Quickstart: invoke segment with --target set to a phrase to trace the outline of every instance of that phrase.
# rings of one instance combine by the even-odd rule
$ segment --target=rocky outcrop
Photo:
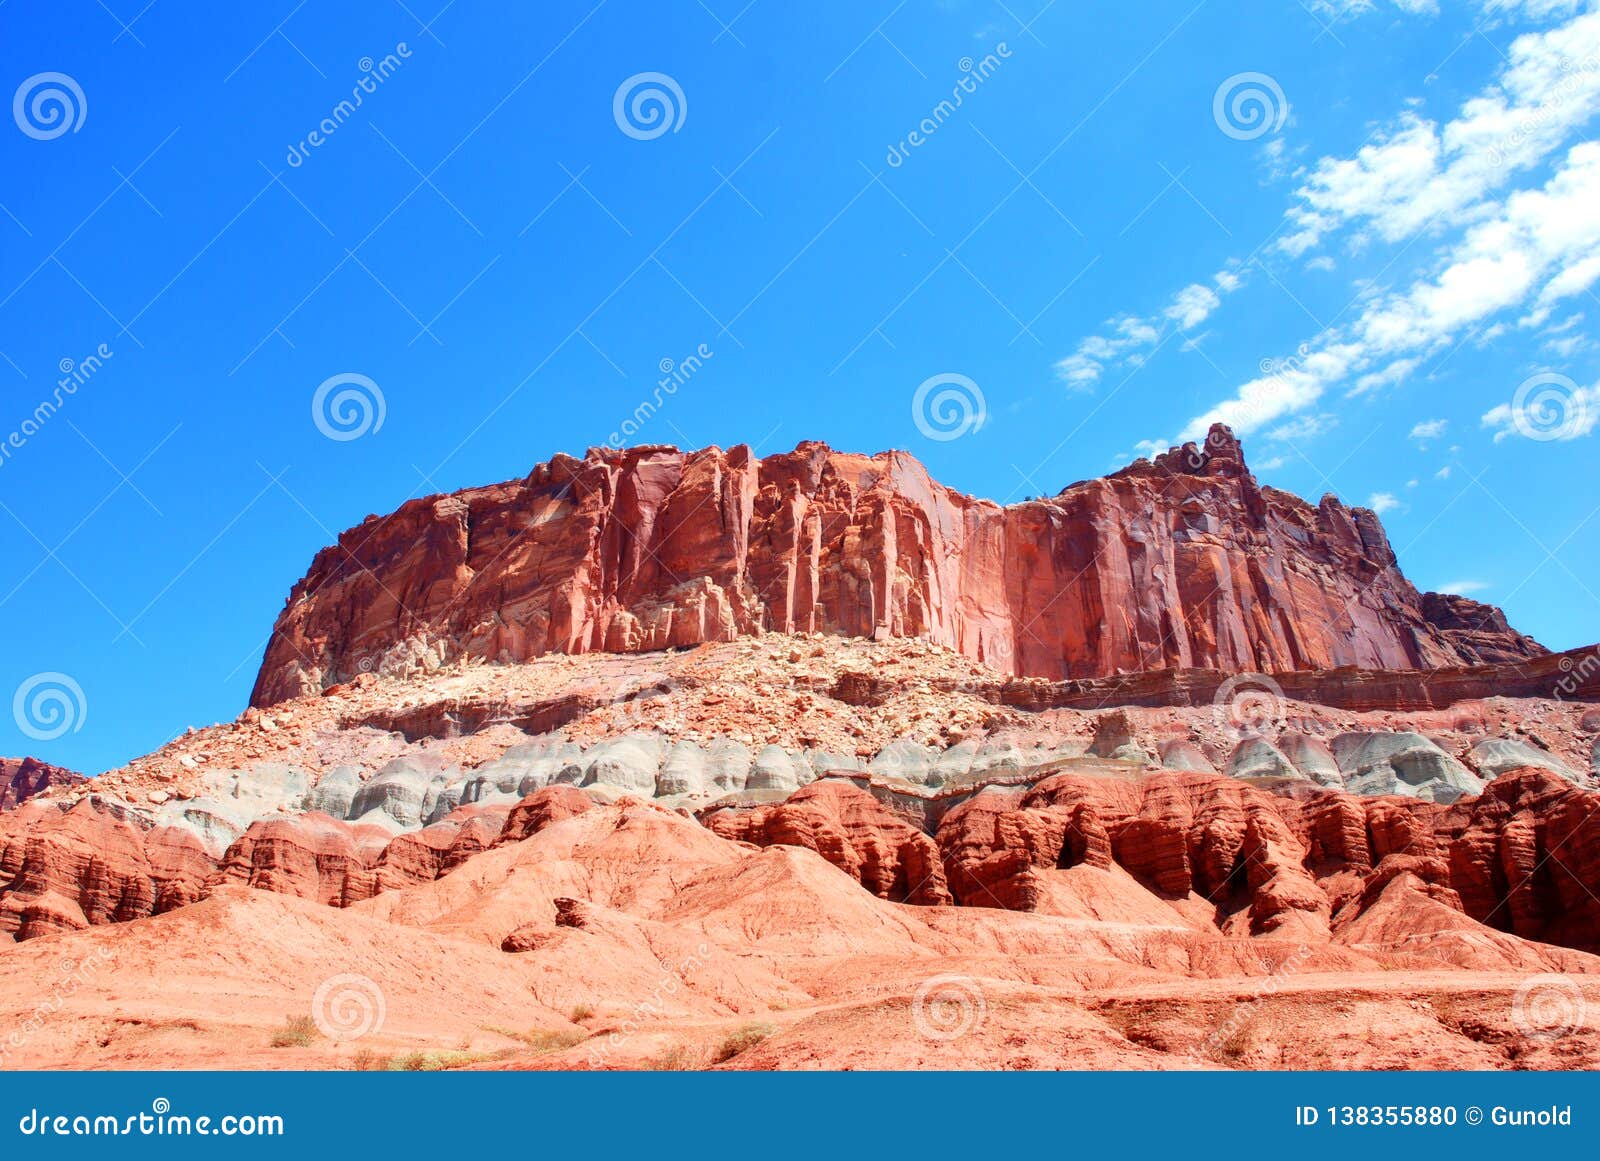
[[[569,785],[557,785],[531,794],[512,809],[500,833],[493,844],[497,846],[521,841],[531,837],[550,825],[587,812],[594,807],[593,800],[585,793]]]
[[[343,907],[377,892],[375,868],[392,836],[380,826],[347,823],[311,812],[294,817],[257,821],[228,849],[219,873],[208,886],[237,884]]]
[[[86,781],[84,776],[74,771],[48,764],[31,757],[16,758],[0,758],[0,811],[12,810],[28,799],[51,787],[66,787]]]
[[[1192,445],[1067,489],[1048,500],[1003,507],[941,487],[907,454],[852,455],[804,442],[791,453],[759,459],[743,446],[687,453],[661,447],[590,451],[583,460],[560,455],[522,480],[409,502],[388,516],[370,518],[318,555],[277,621],[251,700],[261,706],[330,686],[365,671],[412,674],[461,657],[516,662],[552,652],[634,652],[688,646],[769,631],[926,637],[1009,673],[1061,680],[1165,669],[1281,672],[1352,666],[1391,671],[1518,661],[1544,652],[1536,643],[1511,631],[1497,610],[1455,597],[1425,598],[1402,576],[1376,514],[1326,497],[1316,506],[1255,482],[1231,433],[1218,426],[1200,451]]]
[[[1397,881],[1467,919],[1513,936],[1583,950],[1600,950],[1600,907],[1589,885],[1600,875],[1600,796],[1547,769],[1528,766],[1507,771],[1478,794],[1447,803],[1416,796],[1363,797],[1319,787],[1308,778],[1267,777],[1277,794],[1241,778],[1194,771],[1154,771],[1136,776],[1102,759],[1103,772],[1056,773],[1031,786],[919,790],[952,800],[918,826],[914,811],[865,773],[823,778],[772,804],[711,807],[702,822],[720,838],[760,847],[800,847],[815,853],[880,898],[896,902],[1059,913],[1072,894],[1055,875],[1079,868],[1123,873],[1191,918],[1202,915],[1230,936],[1275,935],[1322,943],[1378,903]],[[549,827],[601,809],[592,793],[567,783],[538,789],[511,808],[480,803],[457,809],[435,824],[397,837],[384,827],[312,814],[257,820],[216,862],[191,830],[149,824],[93,796],[67,811],[40,801],[0,818],[0,935],[20,940],[163,914],[236,884],[340,907],[446,877],[488,851],[527,842]],[[1399,734],[1347,743],[1407,772],[1414,762],[1434,776],[1439,757]]]
[[[200,897],[214,866],[192,832],[170,828],[143,829],[120,810],[90,798],[65,811],[38,801],[8,814],[0,824],[0,931],[19,940],[106,923],[137,919],[187,904]]]
[[[897,817],[866,791],[844,780],[830,779],[807,786],[780,804],[751,810],[716,810],[703,819],[706,826],[721,837],[766,846],[777,844],[803,847],[816,852],[881,898],[915,904],[939,905],[951,903],[936,843],[926,834]]]
[[[1410,876],[1433,897],[1479,923],[1517,936],[1584,950],[1600,949],[1600,904],[1588,886],[1600,872],[1600,797],[1547,770],[1521,767],[1493,781],[1481,795],[1448,806],[1415,798],[1363,797],[1321,790],[1290,798],[1269,794],[1241,782],[1192,773],[1165,773],[1134,783],[1059,774],[1020,796],[981,794],[948,813],[936,835],[956,902],[1031,911],[1046,906],[1049,870],[1117,864],[1161,896],[1180,901],[1196,897],[1215,910],[1219,924],[1253,934],[1284,930],[1326,935],[1329,917],[1370,905],[1397,876]]]
[[[1528,637],[1517,633],[1509,624],[1503,612],[1498,608],[1460,595],[1426,592],[1422,599],[1422,611],[1425,619],[1451,640],[1460,654],[1487,663],[1516,661],[1540,651]]]
[[[947,815],[937,834],[946,869],[958,903],[1033,910],[1042,898],[1043,872],[1086,864],[1104,868],[1116,863],[1161,897],[1180,901],[1197,895],[1224,927],[1240,926],[1240,934],[1327,934],[1331,904],[1306,867],[1309,849],[1284,807],[1290,803],[1237,780],[1196,773],[1164,773],[1136,782],[1057,774],[1015,801],[1001,795],[980,795]]]
[[[1528,768],[1509,773],[1491,783],[1482,796],[1447,816],[1449,875],[1467,913],[1481,923],[1522,937],[1588,950],[1600,949],[1600,906],[1591,887],[1600,871],[1600,796],[1574,788],[1565,778],[1547,770]]]

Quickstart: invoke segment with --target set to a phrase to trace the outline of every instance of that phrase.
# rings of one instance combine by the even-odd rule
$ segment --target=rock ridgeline
[[[277,621],[251,699],[258,707],[321,690],[364,671],[417,674],[461,657],[515,663],[553,652],[647,652],[775,631],[870,637],[925,637],[1007,673],[1062,681],[1166,669],[1283,672],[1351,667],[1397,671],[1519,662],[1544,654],[1542,646],[1511,629],[1500,610],[1457,596],[1419,593],[1402,575],[1377,515],[1326,496],[1316,506],[1255,481],[1231,432],[1218,425],[1201,449],[1191,444],[1042,499],[1003,507],[938,485],[908,453],[846,454],[812,441],[762,460],[744,446],[684,453],[672,448],[592,449],[582,460],[559,455],[522,480],[411,501],[388,516],[372,516],[318,555]]]
[[[913,825],[871,790],[845,778],[824,778],[771,805],[714,809],[702,821],[718,837],[749,845],[807,847],[884,900],[928,906],[971,906],[1074,916],[1072,885],[1057,874],[1078,868],[1125,873],[1162,899],[1178,902],[1232,936],[1271,935],[1325,943],[1333,926],[1385,923],[1385,902],[1396,889],[1423,894],[1439,906],[1433,929],[1469,919],[1494,930],[1582,950],[1599,949],[1600,906],[1587,886],[1600,862],[1600,822],[1590,793],[1545,770],[1519,767],[1500,775],[1481,795],[1449,805],[1402,797],[1361,798],[1322,788],[1289,797],[1216,774],[1172,770],[1134,780],[1061,773],[1028,789],[992,790],[966,799],[929,829]],[[466,806],[419,832],[394,836],[369,824],[342,822],[318,813],[259,821],[220,858],[207,854],[193,833],[172,826],[143,830],[124,813],[91,798],[66,811],[30,803],[27,830],[0,823],[0,937],[22,940],[162,914],[231,886],[246,886],[342,907],[448,876],[487,851],[524,841],[546,828],[604,806],[578,787],[554,784],[509,807]],[[1466,948],[1445,942],[1429,952],[1444,961]]]
[[[66,787],[84,781],[84,776],[74,771],[46,763],[32,757],[12,758],[0,758],[0,811],[11,810],[30,798],[52,787]]]

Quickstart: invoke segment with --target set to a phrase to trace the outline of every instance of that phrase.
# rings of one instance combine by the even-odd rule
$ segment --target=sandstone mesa
[[[414,501],[352,529],[318,556],[277,620],[248,710],[89,781],[27,758],[0,769],[0,1018],[34,1030],[0,1052],[19,1066],[350,1067],[422,1059],[440,1067],[1591,1068],[1600,1065],[1600,1035],[1581,1019],[1550,1034],[1519,1003],[1530,982],[1559,989],[1568,1010],[1600,1010],[1600,714],[1595,651],[1550,654],[1486,604],[1417,590],[1403,577],[1376,514],[1326,497],[1316,506],[1255,482],[1231,433],[1218,427],[1206,441],[1009,508],[945,489],[903,452],[861,457],[806,442],[787,455],[643,448],[554,459],[520,481]],[[323,1035],[280,1045],[275,1033],[340,972],[377,988],[389,1018],[356,1046]],[[929,1029],[929,990],[952,986],[965,1026]],[[59,966],[115,962],[115,974],[55,979]],[[41,994],[64,997],[47,1020],[29,1021]],[[236,974],[260,983],[242,1000]]]
[[[374,670],[416,673],[460,657],[517,663],[551,652],[650,652],[769,632],[922,638],[944,645],[1008,674],[1063,679],[1185,667],[1270,672],[1337,668],[1420,669],[1522,660],[1544,651],[1510,628],[1500,611],[1459,596],[1420,593],[1402,576],[1377,515],[1327,496],[1317,506],[1256,483],[1231,432],[1218,425],[1207,439],[1037,501],[1002,507],[938,485],[906,452],[848,455],[814,442],[761,460],[744,447],[684,453],[671,448],[592,449],[582,461],[560,455],[519,481],[411,501],[389,516],[371,517],[319,554],[276,623],[251,701],[261,707]]]

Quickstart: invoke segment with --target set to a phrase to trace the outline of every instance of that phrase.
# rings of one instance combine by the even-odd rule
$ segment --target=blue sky
[[[96,772],[241,710],[286,591],[337,532],[414,495],[519,476],[554,453],[605,443],[655,390],[662,365],[707,350],[693,376],[627,441],[785,449],[813,437],[856,451],[908,448],[950,485],[1001,501],[1054,491],[1226,418],[1264,481],[1315,499],[1325,491],[1380,508],[1408,575],[1504,605],[1515,625],[1559,649],[1600,639],[1595,456],[1600,199],[1600,13],[1568,0],[1110,3],[973,0],[785,5],[768,0],[499,4],[424,0],[212,6],[164,0],[11,0],[0,9],[0,60],[14,115],[0,127],[0,531],[4,697],[57,673],[77,683],[72,729],[40,739],[0,712],[0,747]],[[357,439],[312,413],[319,386],[335,376],[384,410]],[[934,377],[984,414],[957,437],[912,410],[919,385]]]

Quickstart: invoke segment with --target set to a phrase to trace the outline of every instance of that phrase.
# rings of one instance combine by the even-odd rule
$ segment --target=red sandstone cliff
[[[1376,514],[1326,497],[1317,505],[1256,483],[1231,432],[1218,426],[1201,451],[1192,445],[1070,487],[1051,499],[1002,507],[938,485],[907,453],[845,454],[814,442],[759,460],[744,446],[687,453],[661,447],[590,451],[584,460],[559,455],[523,480],[408,502],[390,516],[369,518],[318,555],[277,621],[251,700],[265,706],[377,668],[404,673],[463,656],[513,662],[551,652],[648,651],[771,631],[927,637],[1010,673],[1061,679],[1181,667],[1276,672],[1345,666],[1397,670],[1515,661],[1545,652],[1488,605],[1419,592],[1403,577]]]
[[[84,776],[74,771],[48,764],[31,757],[17,758],[0,758],[0,811],[12,810],[30,798],[52,787],[67,786],[84,781]]]

